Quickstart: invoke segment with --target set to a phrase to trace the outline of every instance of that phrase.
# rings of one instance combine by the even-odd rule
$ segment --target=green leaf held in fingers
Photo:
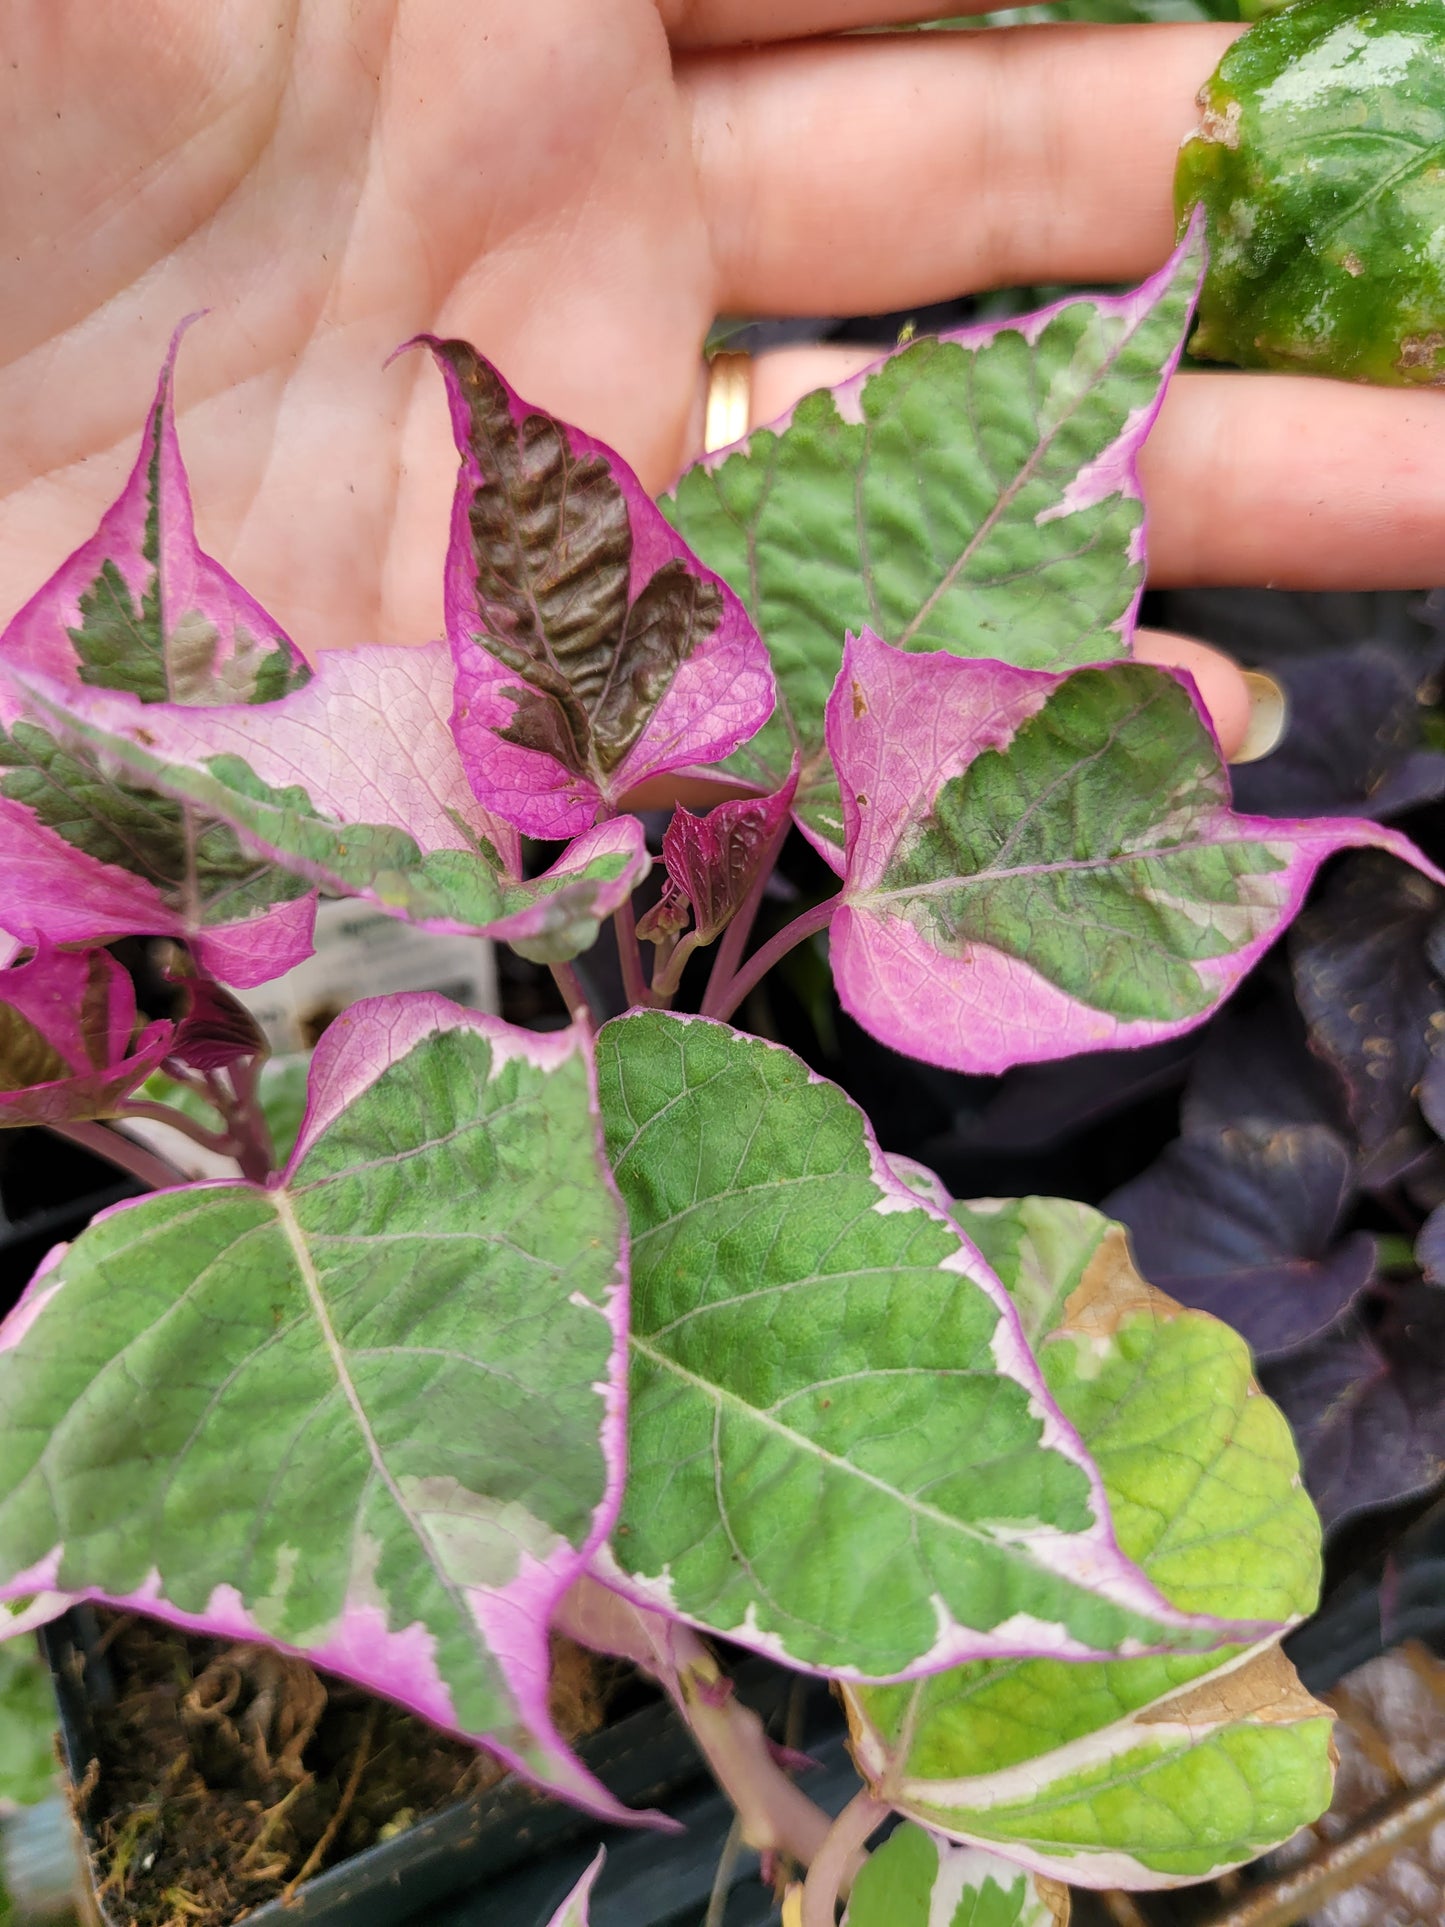
[[[1200,125],[1180,150],[1174,193],[1182,222],[1202,203],[1206,212],[1210,259],[1191,353],[1252,368],[1280,368],[1402,386],[1445,386],[1445,32],[1439,0],[1296,0],[1234,42],[1199,95]]]
[[[299,1651],[467,1736],[489,1739],[536,1777],[590,1804],[609,1805],[555,1735],[547,1706],[547,1628],[552,1609],[609,1523],[620,1481],[624,1223],[602,1156],[585,1041],[576,1031],[542,1039],[428,995],[355,1004],[329,1028],[313,1060],[308,1118],[285,1176],[267,1187],[238,1182],[162,1194],[106,1216],[42,1272],[0,1338],[0,1598],[44,1592],[101,1597]]]
[[[1068,1927],[1070,1907],[1067,1889],[992,1854],[956,1844],[911,1823],[903,1823],[869,1857],[853,1886],[844,1927]]]
[[[1314,1818],[1330,1798],[1330,1715],[1304,1692],[1275,1643],[1199,1654],[1180,1653],[1068,1665],[1045,1659],[967,1665],[905,1686],[846,1688],[858,1762],[879,1793],[931,1827],[989,1846],[1078,1885],[1158,1886],[1198,1878],[1253,1857]],[[1319,1526],[1299,1479],[1297,1457],[1282,1415],[1254,1386],[1247,1347],[1222,1323],[1176,1306],[1137,1277],[1122,1228],[1074,1202],[1030,1198],[1013,1205],[960,1207],[957,1216],[1012,1292],[1051,1391],[1099,1464],[1121,1545],[1177,1605],[1225,1616],[1294,1621],[1312,1609],[1319,1585]]]
[[[1202,265],[1198,246],[1190,241],[1161,274],[1128,296],[1073,299],[1038,317],[916,342],[836,390],[813,393],[780,423],[687,471],[663,507],[696,552],[738,592],[768,644],[781,692],[775,717],[727,766],[765,790],[780,786],[796,748],[804,765],[796,808],[805,824],[835,846],[843,837],[824,744],[824,710],[847,634],[869,629],[900,646],[1051,669],[1126,654],[1143,579],[1142,510],[1133,461],[1179,351]]]
[[[708,1022],[646,1012],[617,1019],[599,1033],[599,1081],[609,1154],[631,1221],[633,1297],[629,1492],[610,1554],[636,1597],[800,1663],[857,1677],[892,1677],[958,1657],[1012,1652],[1113,1653],[1126,1643],[1196,1649],[1228,1636],[1228,1628],[1169,1612],[1116,1551],[1095,1472],[1049,1404],[1003,1292],[946,1216],[891,1177],[856,1106],[788,1052]]]

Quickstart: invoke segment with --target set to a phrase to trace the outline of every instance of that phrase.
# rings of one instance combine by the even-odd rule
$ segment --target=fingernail
[[[1288,720],[1288,704],[1284,689],[1271,675],[1257,670],[1244,670],[1243,675],[1249,697],[1249,718],[1243,742],[1229,760],[1235,766],[1259,761],[1276,749],[1284,737]]]

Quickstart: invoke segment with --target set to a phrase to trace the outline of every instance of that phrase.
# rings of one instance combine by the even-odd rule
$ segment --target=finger
[[[1425,587],[1445,580],[1445,392],[1416,390],[1397,391],[1288,375],[1220,373],[1176,377],[1141,460],[1142,482],[1151,517],[1149,539],[1150,581],[1158,586],[1220,584],[1321,590]]]
[[[716,263],[719,311],[763,313],[866,313],[944,298],[961,291],[1038,281],[1140,279],[1166,256],[1173,239],[1172,180],[1178,144],[1195,123],[1194,96],[1238,28],[1206,25],[1126,27],[1044,26],[994,32],[850,39],[680,59],[677,73],[692,116],[699,187]]]
[[[995,0],[920,0],[662,0],[660,11],[674,48],[712,47],[791,39],[871,27],[883,27],[986,12]]]
[[[1148,553],[1151,586],[1270,586],[1308,590],[1422,588],[1445,581],[1445,393],[1434,390],[1391,390],[1306,377],[1218,372],[1177,375],[1142,455],[1141,480],[1149,512]],[[772,352],[754,362],[750,425],[759,426],[787,411],[804,393],[845,380],[879,357],[876,349],[815,345]]]
[[[1220,650],[1174,632],[1137,629],[1133,653],[1138,660],[1163,667],[1183,669],[1192,676],[1200,699],[1210,718],[1225,758],[1234,761],[1250,736],[1253,714],[1251,689],[1238,665]]]

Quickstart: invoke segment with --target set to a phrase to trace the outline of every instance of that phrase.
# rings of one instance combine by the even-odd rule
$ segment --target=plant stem
[[[888,1815],[889,1808],[864,1788],[842,1810],[810,1864],[804,1885],[802,1904],[802,1927],[835,1927],[837,1899],[850,1887],[859,1855],[866,1841]]]
[[[673,944],[665,959],[660,951],[654,971],[652,990],[653,1001],[664,1006],[669,1003],[676,992],[687,960],[698,947],[698,933],[694,929]]]
[[[52,1123],[48,1128],[57,1135],[96,1155],[134,1178],[149,1190],[163,1190],[187,1183],[186,1178],[160,1156],[121,1133],[97,1122]]]
[[[586,1030],[594,1028],[594,1014],[577,972],[570,962],[550,963],[548,968],[574,1022]]]
[[[735,1815],[723,1845],[716,1870],[712,1889],[702,1927],[724,1927],[724,1919],[733,1878],[743,1845],[741,1822]]]
[[[1315,1912],[1329,1897],[1351,1888],[1388,1863],[1404,1847],[1427,1836],[1445,1817],[1445,1773],[1444,1769],[1427,1782],[1395,1797],[1313,1860],[1209,1918],[1203,1927],[1293,1927]]]
[[[244,1178],[263,1185],[275,1170],[274,1144],[258,1097],[260,1062],[253,1058],[243,1058],[228,1066],[228,1075],[235,1094],[235,1103],[226,1107],[225,1116],[234,1150]]]
[[[122,1117],[146,1118],[161,1123],[182,1133],[202,1147],[220,1154],[235,1155],[235,1145],[229,1133],[210,1131],[186,1114],[165,1103],[146,1099],[130,1099],[124,1104]]]
[[[760,980],[781,958],[807,938],[828,926],[839,904],[839,897],[833,897],[813,906],[796,917],[749,958],[735,976],[721,985],[715,994],[711,983],[702,1005],[702,1015],[727,1020]]]
[[[722,935],[701,1007],[707,1012],[715,996],[720,997],[738,969],[766,889],[791,825],[791,817],[785,816],[766,849],[756,878],[739,909]]]
[[[624,989],[629,1008],[652,1007],[654,1000],[645,980],[633,907],[630,898],[618,906],[613,918]]]

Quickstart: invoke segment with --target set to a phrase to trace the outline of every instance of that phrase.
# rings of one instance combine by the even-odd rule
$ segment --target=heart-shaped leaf
[[[565,1749],[547,1710],[548,1624],[555,1604],[610,1528],[621,1490],[625,1224],[602,1154],[585,1037],[526,1033],[428,994],[360,1002],[329,1027],[313,1059],[307,1121],[284,1176],[267,1188],[232,1181],[170,1192],[110,1211],[44,1269],[0,1334],[0,1598],[49,1591],[109,1600],[200,1630],[267,1641],[352,1678],[499,1752],[537,1780],[603,1811],[615,1805]]]
[[[1041,1872],[1088,1886],[1161,1886],[1199,1878],[1254,1856],[1312,1819],[1330,1799],[1329,1713],[1306,1695],[1273,1642],[1258,1646],[1075,1665],[1044,1658],[965,1666],[899,1687],[845,1687],[858,1764],[880,1795],[927,1825],[996,1849]],[[1299,1485],[1297,1460],[1285,1421],[1253,1383],[1247,1348],[1225,1325],[1171,1303],[1134,1272],[1122,1228],[1074,1202],[1035,1199],[958,1210],[1014,1296],[1051,1392],[1098,1462],[1122,1545],[1174,1603],[1194,1611],[1293,1622],[1316,1603],[1320,1571],[1319,1524]]]
[[[843,789],[847,859],[845,885],[832,926],[832,968],[844,1008],[884,1043],[929,1062],[976,1073],[1102,1047],[1152,1042],[1195,1026],[1229,993],[1294,914],[1320,862],[1345,846],[1374,844],[1438,876],[1406,839],[1370,822],[1324,819],[1292,823],[1236,815],[1217,747],[1180,678],[1140,664],[1118,663],[1056,675],[939,655],[912,657],[867,634],[851,642],[828,711],[829,742]]]
[[[526,402],[467,343],[428,340],[444,375],[461,463],[447,567],[447,628],[458,668],[453,728],[477,798],[532,836],[555,838],[576,835],[648,778],[722,759],[753,735],[771,714],[776,695],[765,649],[739,600],[669,526],[626,463],[605,445]]]
[[[824,714],[846,635],[868,629],[901,647],[1052,668],[1127,654],[1144,577],[1143,510],[1135,464],[1178,357],[1201,272],[1202,250],[1191,238],[1159,273],[1130,294],[1071,299],[1033,316],[914,342],[835,389],[809,395],[787,416],[687,471],[663,507],[699,556],[738,591],[769,647],[779,684],[779,709],[766,729],[729,766],[761,789],[776,789],[800,755],[799,820],[825,851],[842,847],[843,825],[825,747]]]
[[[605,1026],[598,1039],[599,1081],[609,1154],[632,1226],[633,1297],[629,1483],[609,1578],[636,1598],[795,1663],[850,1677],[895,1677],[982,1655],[1114,1653],[1124,1646],[1201,1648],[1239,1633],[1168,1605],[1118,1552],[1096,1471],[1045,1391],[1008,1296],[948,1216],[893,1177],[856,1106],[787,1051],[704,1020],[637,1012]]]
[[[244,844],[301,879],[373,902],[386,912],[437,931],[488,933],[551,961],[575,955],[595,939],[598,922],[625,900],[650,867],[641,826],[633,817],[616,817],[577,838],[550,871],[524,882],[516,828],[476,803],[445,720],[453,669],[444,643],[422,648],[375,647],[327,654],[308,687],[266,709],[151,707],[88,692],[64,698],[40,680],[16,681],[17,697],[88,757],[163,795],[203,809]]]
[[[0,1128],[109,1116],[157,1068],[172,1048],[174,1027],[167,1021],[154,1022],[138,1034],[135,997],[131,978],[104,949],[70,954],[43,944],[32,959],[0,971]]]
[[[0,858],[8,880],[0,915],[11,934],[69,944],[133,933],[177,935],[193,943],[212,975],[247,987],[266,980],[310,953],[313,909],[304,880],[256,860],[226,828],[177,803],[104,776],[85,753],[64,746],[9,693],[0,690]],[[238,584],[199,548],[174,422],[173,365],[183,327],[172,341],[134,470],[97,530],[12,620],[0,641],[0,664],[45,677],[61,689],[125,691],[144,704],[265,704],[304,683],[309,672],[294,646]]]
[[[1068,1927],[1070,1905],[1067,1890],[993,1854],[956,1844],[913,1823],[904,1823],[870,1856],[854,1883],[843,1927]]]

